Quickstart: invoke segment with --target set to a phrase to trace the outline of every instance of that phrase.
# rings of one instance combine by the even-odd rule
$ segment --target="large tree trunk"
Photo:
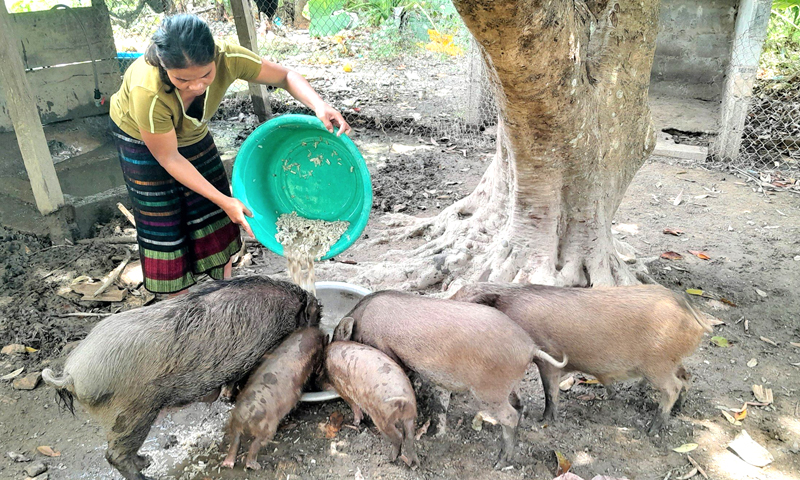
[[[387,281],[405,278],[405,288],[423,288],[443,280],[447,284],[456,279],[523,282],[564,285],[608,285],[633,283],[637,281],[616,252],[610,224],[630,181],[654,147],[655,139],[647,98],[657,30],[658,0],[605,0],[585,2],[581,0],[454,0],[455,6],[482,49],[483,58],[493,75],[500,114],[496,156],[476,190],[432,219],[412,222],[395,217],[393,235],[427,235],[431,241],[412,254],[428,263],[428,270],[407,262],[405,274]]]

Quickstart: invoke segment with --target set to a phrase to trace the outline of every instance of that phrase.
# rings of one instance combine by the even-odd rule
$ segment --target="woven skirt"
[[[196,283],[196,276],[204,273],[215,279],[222,279],[224,266],[241,247],[239,228],[216,204],[180,184],[159,164],[142,141],[132,138],[112,122],[110,128],[118,151],[121,167],[133,208],[145,288],[154,293],[174,293],[185,289]],[[208,133],[200,142],[177,149],[204,177],[222,193],[231,196],[229,182],[212,136]]]

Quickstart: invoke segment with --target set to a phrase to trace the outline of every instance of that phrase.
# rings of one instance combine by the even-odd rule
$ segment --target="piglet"
[[[364,297],[334,330],[334,340],[352,340],[375,347],[403,366],[417,373],[432,383],[450,392],[471,392],[479,402],[481,416],[490,423],[501,424],[503,441],[497,468],[508,466],[514,450],[516,431],[522,407],[516,389],[532,359],[540,359],[560,367],[566,366],[566,360],[559,362],[538,348],[524,330],[498,310],[485,306],[421,296],[394,291],[382,291]]]
[[[276,432],[280,420],[292,410],[301,397],[302,388],[321,359],[325,335],[316,327],[307,327],[294,332],[275,349],[264,356],[262,362],[250,375],[244,388],[237,397],[235,406],[231,413],[228,432],[231,436],[231,440],[229,452],[222,465],[229,468],[233,468],[238,452],[242,433],[254,437],[246,458],[245,467],[256,470],[262,468],[256,459],[262,444],[272,439]]]
[[[595,376],[613,396],[612,383],[630,378],[644,377],[661,391],[660,409],[656,414],[649,430],[652,435],[663,426],[681,393],[687,389],[689,376],[680,361],[696,349],[704,333],[712,331],[710,326],[700,318],[685,298],[659,285],[644,285],[620,287],[570,288],[533,285],[477,283],[463,287],[454,294],[453,299],[491,306],[504,313],[522,327],[541,348],[552,355],[566,355],[570,360],[564,369],[547,362],[537,361],[545,393],[544,419],[552,421],[556,419],[559,378],[566,371],[580,371]]]
[[[389,357],[377,349],[361,344],[349,341],[337,341],[328,346],[324,362],[326,379],[350,406],[354,414],[354,424],[358,426],[362,417],[362,410],[370,416],[380,432],[390,440],[393,446],[392,461],[400,457],[411,469],[416,469],[419,463],[414,448],[415,422],[417,416],[416,401],[412,385],[401,367]],[[401,446],[404,453],[401,457]]]

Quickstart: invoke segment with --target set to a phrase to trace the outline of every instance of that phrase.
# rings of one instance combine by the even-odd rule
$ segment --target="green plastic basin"
[[[232,176],[233,195],[247,206],[255,217],[247,219],[257,240],[276,254],[283,255],[283,247],[275,239],[277,218],[282,214],[295,212],[301,217],[331,221],[343,220],[349,222],[349,228],[322,259],[328,259],[341,253],[356,241],[366,226],[372,205],[372,189],[370,177],[365,161],[352,141],[344,133],[339,137],[328,132],[319,118],[306,115],[289,114],[274,118],[263,124],[250,134],[241,146],[234,164]]]

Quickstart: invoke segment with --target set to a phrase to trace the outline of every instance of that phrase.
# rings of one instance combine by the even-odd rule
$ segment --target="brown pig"
[[[462,287],[451,299],[491,306],[504,313],[520,325],[541,348],[552,355],[565,355],[570,362],[563,368],[537,360],[545,393],[544,419],[556,420],[559,380],[564,371],[580,371],[595,376],[613,394],[611,383],[631,378],[644,377],[662,392],[660,407],[649,429],[650,434],[656,433],[668,419],[673,406],[688,386],[688,375],[680,361],[696,349],[704,333],[712,328],[700,318],[684,298],[659,285],[645,285],[620,287],[570,288],[530,285],[477,283]]]
[[[566,366],[566,359],[561,363],[539,350],[524,330],[499,311],[485,306],[419,296],[395,291],[384,291],[365,296],[335,329],[334,340],[352,340],[375,347],[403,366],[416,372],[434,384],[451,392],[471,392],[480,403],[482,417],[491,423],[501,423],[503,440],[497,467],[502,469],[512,458],[521,406],[515,388],[523,377],[530,362],[537,357],[560,367]]]
[[[229,452],[222,465],[233,469],[239,448],[242,433],[254,437],[246,458],[245,468],[257,470],[262,469],[256,458],[262,445],[274,437],[280,420],[294,408],[302,395],[302,388],[315,368],[321,361],[325,335],[317,327],[308,327],[296,331],[272,351],[264,355],[262,362],[250,375],[244,388],[237,397],[235,406],[231,413],[229,428],[231,439]]]
[[[396,362],[380,351],[369,346],[349,341],[336,341],[328,346],[324,362],[326,379],[350,406],[354,414],[354,424],[358,425],[362,417],[362,410],[370,416],[378,429],[382,433],[390,440],[393,446],[392,461],[396,460],[403,449],[403,454],[400,458],[411,468],[416,468],[419,463],[414,447],[415,423],[417,415],[416,402],[413,387],[403,370]]]

